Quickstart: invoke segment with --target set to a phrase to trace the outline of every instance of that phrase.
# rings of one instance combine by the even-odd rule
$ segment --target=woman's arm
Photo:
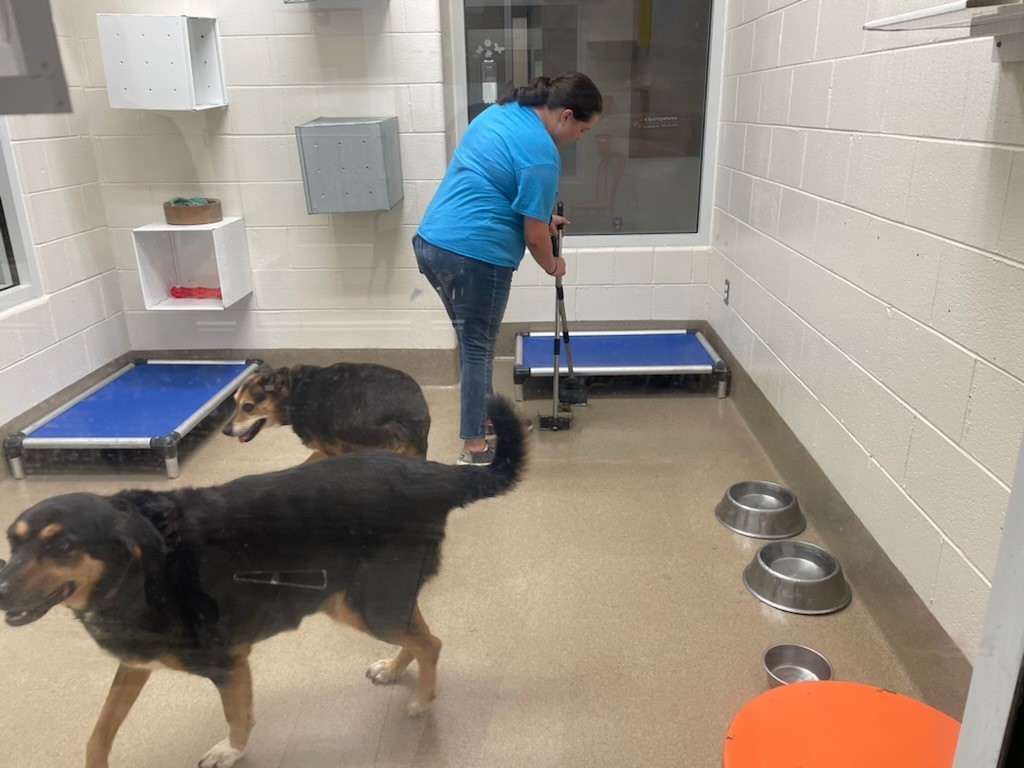
[[[565,276],[566,271],[566,263],[563,258],[554,256],[552,248],[551,235],[548,222],[524,216],[524,237],[527,247],[535,261],[546,273],[555,277]]]

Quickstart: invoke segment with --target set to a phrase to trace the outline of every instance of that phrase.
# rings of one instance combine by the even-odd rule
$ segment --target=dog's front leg
[[[223,681],[215,681],[221,697],[223,709],[229,728],[229,737],[218,743],[203,756],[199,763],[199,768],[231,768],[243,755],[254,724],[252,680],[248,659],[249,647],[237,650],[234,656],[235,663]]]
[[[116,734],[151,674],[150,670],[121,664],[118,668],[97,722],[88,743],[86,753],[86,768],[108,768],[108,758]]]

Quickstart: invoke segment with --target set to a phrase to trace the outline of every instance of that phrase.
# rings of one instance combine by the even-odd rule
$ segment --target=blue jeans
[[[513,273],[513,268],[494,265],[438,248],[417,235],[412,239],[419,269],[437,292],[452,322],[458,340],[460,365],[460,439],[465,440],[483,439],[485,433],[485,398],[492,393],[492,373],[495,345],[509,295]]]

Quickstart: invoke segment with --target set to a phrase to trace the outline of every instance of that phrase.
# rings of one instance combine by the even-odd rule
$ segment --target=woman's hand
[[[546,273],[553,277],[562,277],[566,274],[567,266],[565,259],[559,256],[554,258],[554,268]]]
[[[551,219],[548,226],[550,234],[557,237],[559,233],[558,230],[558,226],[567,227],[571,222],[563,216],[557,215],[552,215]]]

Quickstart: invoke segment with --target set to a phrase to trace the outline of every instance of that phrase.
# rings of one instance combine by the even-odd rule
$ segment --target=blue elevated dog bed
[[[698,330],[634,330],[634,331],[574,332],[570,334],[574,374],[579,377],[596,376],[663,375],[711,375],[717,383],[717,397],[724,398],[728,392],[729,368]],[[516,335],[514,377],[516,400],[523,400],[522,386],[530,377],[550,377],[554,375],[554,334],[550,332],[521,332]],[[563,351],[559,365],[559,376],[569,374],[566,356]]]
[[[23,455],[27,449],[152,449],[164,459],[168,478],[179,477],[178,446],[180,440],[234,392],[245,378],[259,367],[259,361],[194,361],[150,360],[129,364],[106,379],[23,430],[8,437],[4,442],[4,449],[13,477],[24,478]]]

